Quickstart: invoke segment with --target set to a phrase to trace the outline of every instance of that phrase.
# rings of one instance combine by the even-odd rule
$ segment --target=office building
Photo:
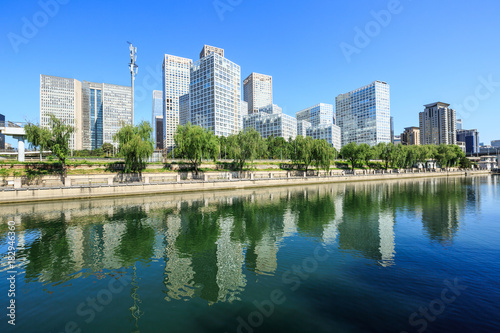
[[[275,104],[272,104],[265,106],[258,109],[258,112],[262,113],[273,114],[278,114],[282,113],[282,108]]]
[[[83,81],[82,86],[82,127],[83,125],[82,146],[83,149],[95,150],[101,147],[103,143],[109,143],[117,146],[118,143],[114,141],[114,136],[124,124],[132,124],[131,87],[102,83],[98,83]]]
[[[283,137],[287,142],[290,138],[295,139],[297,132],[297,122],[294,117],[281,113],[270,114],[270,113],[259,112],[247,115],[243,117],[243,129],[254,128],[260,133],[263,138],[266,138],[270,136],[277,137]]]
[[[70,139],[70,148],[75,150],[88,149],[99,149],[103,143],[109,143],[117,145],[113,137],[124,124],[132,124],[131,87],[102,83],[97,83],[85,81],[81,82],[77,80],[46,75],[40,75],[40,123],[42,127],[50,127],[50,114],[54,115],[69,125],[73,126],[75,130]]]
[[[298,121],[297,119],[297,135],[300,135],[304,137],[307,136],[307,129],[311,127],[312,126],[311,123],[305,120]]]
[[[379,81],[375,81],[370,84],[347,93],[336,96],[336,124],[340,127],[342,135],[342,146],[354,141],[359,144],[366,143],[373,146],[381,142],[391,143],[390,108],[390,86],[385,82]]]
[[[273,104],[272,87],[272,77],[267,75],[255,73],[252,73],[243,81],[244,99],[248,104],[248,114],[258,113],[260,108],[265,107]]]
[[[189,122],[191,122],[190,106],[190,102],[189,98],[190,98],[189,94],[186,94],[179,97],[179,125],[185,125]]]
[[[314,139],[325,140],[331,145],[339,152],[341,148],[341,131],[339,126],[332,124],[318,124],[320,125],[306,128],[306,135],[311,137]]]
[[[74,132],[71,134],[69,146],[71,150],[81,150],[83,141],[82,138],[83,131],[82,112],[82,85],[79,80],[45,75],[40,75],[40,125],[43,127],[50,127],[50,116],[51,114],[74,128]]]
[[[241,129],[242,122],[241,107],[241,82],[240,67],[224,57],[224,50],[222,49],[205,45],[200,55],[201,58],[191,66],[190,81],[190,116],[192,124],[211,130],[218,136],[228,136],[232,134],[237,134]]]
[[[4,134],[0,134],[0,149],[6,149],[5,146],[5,136]],[[5,116],[2,114],[0,114],[0,127],[2,127],[6,126],[5,121]]]
[[[469,154],[472,154],[479,153],[479,134],[477,130],[478,129],[466,130],[462,129],[456,131],[456,138],[457,142],[464,142],[465,144],[465,152]]]
[[[462,130],[463,128],[463,120],[461,119],[457,119],[456,122],[456,129],[458,130]]]
[[[304,120],[310,123],[312,127],[322,124],[330,125],[328,124],[334,124],[334,115],[333,104],[320,103],[315,105],[308,108],[302,110],[296,113],[296,118],[298,122]]]
[[[153,90],[152,111],[152,123],[154,140],[156,149],[163,149],[163,91],[157,90]],[[160,128],[157,127],[161,124]]]
[[[429,144],[433,144],[437,145],[442,144],[456,144],[456,115],[454,109],[449,108],[449,104],[440,102],[425,105],[425,110],[419,113],[421,144],[425,145]]]
[[[414,127],[409,127],[405,128],[405,130],[401,135],[401,144],[406,145],[420,145],[420,131],[419,127],[412,126]]]
[[[394,139],[395,138],[394,133],[394,117],[391,116],[390,119],[390,129],[391,143],[395,144]]]
[[[393,141],[391,142],[395,145],[397,145],[401,144],[401,136],[399,135],[397,135],[393,137]]]
[[[189,93],[190,85],[190,74],[192,63],[191,59],[184,58],[166,54],[163,60],[163,131],[163,148],[170,152],[174,146],[174,135],[179,123],[179,97]]]

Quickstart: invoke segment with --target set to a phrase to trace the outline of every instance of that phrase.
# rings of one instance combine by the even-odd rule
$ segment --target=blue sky
[[[395,120],[396,135],[409,126],[418,126],[418,114],[426,104],[438,101],[450,103],[457,111],[457,118],[463,118],[465,128],[478,128],[482,143],[500,138],[500,42],[500,1],[484,0],[479,2],[450,0],[352,1],[271,1],[267,0],[99,1],[56,0],[28,1],[2,0],[0,7],[3,16],[0,22],[0,55],[3,78],[0,82],[2,113],[10,120],[39,122],[39,74],[46,74],[96,82],[130,85],[128,40],[137,45],[139,70],[136,80],[136,122],[151,119],[152,89],[161,90],[161,61],[165,53],[196,59],[204,44],[225,48],[227,58],[241,66],[242,80],[253,71],[273,76],[274,102],[282,107],[284,112],[291,115],[304,108],[321,102],[334,104],[336,96],[377,80],[387,81],[391,87],[391,113]]]

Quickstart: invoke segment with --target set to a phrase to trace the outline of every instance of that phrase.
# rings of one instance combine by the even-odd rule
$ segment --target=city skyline
[[[70,22],[79,20],[93,6],[73,3],[60,4],[57,13],[30,35],[23,34],[24,20],[32,22],[33,15],[45,10],[36,2],[23,4],[9,4],[11,15],[0,24],[0,28],[4,33],[1,53],[7,63],[6,76],[12,79],[0,83],[5,95],[5,109],[1,112],[11,121],[37,121],[39,117],[38,84],[37,76],[44,73],[61,77],[84,77],[93,82],[108,82],[119,85],[129,85],[127,39],[137,45],[139,70],[135,83],[135,122],[150,121],[152,105],[151,92],[162,88],[160,55],[171,54],[190,57],[198,54],[200,45],[209,44],[224,48],[232,61],[241,66],[241,77],[245,78],[253,72],[264,73],[273,77],[274,102],[283,108],[283,113],[291,115],[318,101],[334,104],[335,96],[375,80],[383,80],[391,84],[391,114],[395,119],[395,133],[402,133],[405,127],[418,125],[418,114],[427,102],[444,100],[457,110],[457,118],[464,120],[463,129],[477,129],[481,134],[481,143],[498,139],[494,123],[500,101],[500,92],[494,58],[499,48],[489,49],[491,39],[500,23],[491,15],[499,5],[491,0],[482,9],[470,4],[432,3],[426,0],[418,3],[400,2],[401,11],[392,15],[389,24],[382,27],[377,35],[370,36],[366,46],[360,47],[356,31],[363,31],[367,24],[376,20],[372,14],[387,10],[387,3],[374,4],[364,1],[356,6],[342,2],[338,10],[326,2],[321,1],[314,5],[299,4],[288,7],[272,4],[265,16],[276,14],[279,9],[291,15],[305,15],[305,22],[296,28],[280,19],[276,22],[290,27],[290,38],[278,39],[283,33],[273,27],[259,28],[255,31],[242,31],[242,36],[235,39],[231,31],[241,26],[241,19],[259,10],[265,2],[242,3],[221,14],[209,3],[195,7],[210,14],[201,20],[208,25],[206,31],[198,32],[176,17],[164,27],[176,26],[186,28],[174,36],[167,37],[149,33],[152,28],[149,23],[141,27],[127,28],[123,20],[115,17],[125,16],[130,10],[121,8],[115,13],[109,11],[112,5],[106,4],[102,14],[97,14],[96,21],[114,19],[117,25],[110,35],[100,37],[94,41],[83,39],[64,52],[56,52],[58,43],[70,34],[81,34],[79,24],[69,26]],[[450,24],[445,30],[416,23],[426,16],[429,10],[462,18],[472,14],[472,19]],[[320,32],[325,23],[307,26],[313,13],[323,19],[329,16],[335,21],[326,31]],[[134,10],[140,16],[151,15],[151,22],[159,13],[139,4]],[[455,48],[454,57],[427,51],[438,46],[442,48]],[[313,44],[327,39],[324,52],[308,52]],[[429,74],[436,72],[447,77],[446,81],[428,80]],[[341,46],[352,45],[357,51],[347,57]],[[448,38],[453,28],[461,37],[459,42]],[[172,4],[173,13],[181,12],[186,4]],[[268,51],[255,54],[248,52],[252,45]],[[103,51],[91,53],[90,43]],[[15,43],[14,35],[24,38],[22,42]],[[269,34],[257,40],[264,28]],[[348,19],[338,13],[349,10]],[[474,32],[486,32],[479,39]],[[303,60],[307,53],[309,61]],[[405,35],[409,41],[401,40]]]

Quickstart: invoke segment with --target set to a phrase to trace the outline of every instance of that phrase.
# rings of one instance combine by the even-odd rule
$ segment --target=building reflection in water
[[[299,188],[276,188],[251,191],[183,194],[148,197],[71,201],[7,207],[0,219],[3,224],[15,217],[19,222],[18,237],[26,243],[26,248],[19,251],[20,264],[25,271],[27,282],[36,281],[54,283],[91,275],[106,274],[136,267],[137,263],[156,261],[164,264],[164,297],[166,301],[188,300],[198,296],[210,304],[218,302],[231,302],[239,300],[248,282],[260,275],[275,275],[278,269],[278,252],[288,244],[287,239],[299,236],[317,239],[327,248],[337,248],[365,258],[383,267],[393,265],[396,259],[394,227],[399,214],[410,214],[421,217],[424,234],[431,240],[444,244],[451,242],[459,229],[461,217],[467,206],[479,207],[481,200],[478,196],[481,179],[443,178],[412,181],[322,185]],[[2,254],[1,269],[6,270],[6,254]],[[4,230],[0,235],[0,240],[5,241],[7,235]],[[487,180],[496,182],[498,177]]]

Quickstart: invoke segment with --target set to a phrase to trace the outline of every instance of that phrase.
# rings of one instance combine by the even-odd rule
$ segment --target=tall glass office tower
[[[390,89],[388,83],[380,81],[375,81],[372,83],[347,93],[336,96],[336,123],[341,128],[342,146],[354,141],[359,144],[366,143],[373,146],[381,142],[391,143],[390,126]]]
[[[78,150],[82,149],[82,135],[84,135],[82,124],[82,85],[79,80],[45,75],[40,75],[40,125],[43,127],[50,127],[50,115],[51,113],[66,124],[73,126],[75,132],[71,134],[69,148]]]
[[[82,110],[83,134],[83,149],[87,149],[91,150],[96,149],[102,146],[103,142],[103,97],[102,92],[103,86],[102,84],[83,81],[82,88],[82,95],[83,105]]]
[[[102,83],[98,83],[83,81],[82,88],[82,103],[83,149],[97,149],[101,147],[103,143],[109,143],[117,146],[118,143],[114,141],[114,136],[124,124],[132,124],[131,87]]]
[[[174,146],[174,135],[179,123],[179,97],[188,93],[190,88],[190,72],[192,63],[191,59],[174,56],[166,54],[163,60],[163,136],[163,148],[170,152]]]
[[[117,144],[113,137],[124,124],[132,124],[131,87],[102,83],[96,83],[85,81],[81,82],[77,80],[45,75],[41,75],[40,88],[40,124],[44,127],[50,126],[49,114],[53,114],[58,118],[75,128],[70,141],[70,148],[78,150],[85,149],[98,149],[105,143]]]
[[[265,107],[273,104],[272,87],[272,76],[256,73],[252,73],[243,81],[244,99],[248,104],[248,114],[258,113],[260,108]]]
[[[156,149],[163,149],[163,91],[157,90],[153,90],[152,111],[152,123],[154,140]],[[157,126],[160,125],[160,128]]]
[[[191,66],[191,82],[189,94],[190,98],[190,116],[192,124],[211,130],[218,136],[227,136],[238,133],[242,126],[241,103],[241,82],[240,67],[224,57],[224,50],[222,49],[205,45],[200,55],[200,59]]]

